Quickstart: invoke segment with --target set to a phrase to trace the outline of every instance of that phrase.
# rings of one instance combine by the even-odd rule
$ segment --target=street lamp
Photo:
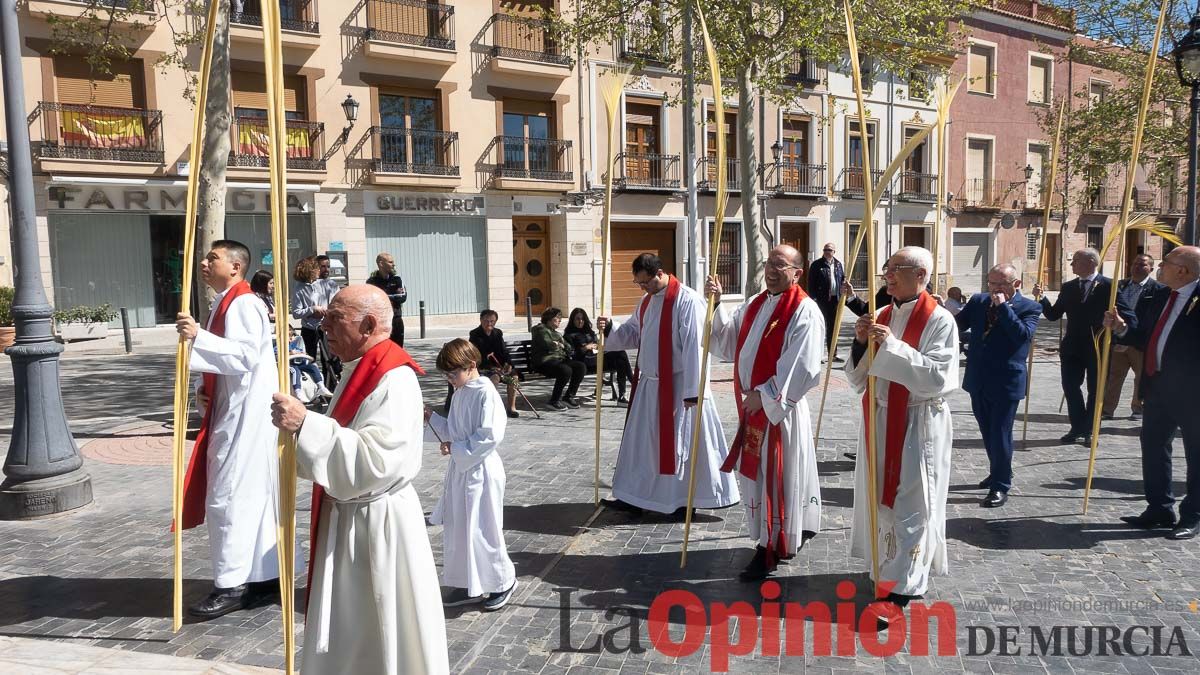
[[[27,125],[21,59],[21,44],[15,0],[0,0],[0,66],[2,70],[3,100],[9,157],[9,188],[12,248],[16,272],[13,311],[17,342],[6,350],[14,373],[14,413],[11,439],[3,469],[4,479],[0,486],[0,520],[14,520],[50,515],[82,507],[92,501],[92,485],[67,422],[61,396],[59,377],[59,355],[64,348],[53,340],[51,332],[52,311],[42,283],[36,223],[31,148]]]
[[[346,99],[340,104],[348,124],[344,128],[342,134],[342,142],[344,143],[348,140],[349,134],[358,116],[358,111],[361,104],[353,98],[351,94],[347,94]]]
[[[1198,150],[1198,134],[1200,134],[1200,7],[1189,22],[1189,32],[1178,42],[1172,52],[1174,59],[1178,78],[1183,87],[1190,87],[1190,110],[1191,116],[1189,132],[1187,202],[1182,238],[1185,244],[1195,245],[1197,241],[1196,233],[1197,203],[1197,166],[1200,161],[1200,150]]]

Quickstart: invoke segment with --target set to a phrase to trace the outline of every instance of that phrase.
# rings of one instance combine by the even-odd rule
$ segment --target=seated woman
[[[571,311],[567,327],[562,334],[572,349],[573,359],[584,363],[589,372],[595,372],[598,337],[592,326],[589,316],[583,308],[576,308]],[[604,369],[606,373],[614,373],[617,380],[617,389],[614,393],[614,399],[621,403],[628,403],[625,393],[628,382],[632,380],[632,370],[626,351],[606,351],[604,359]]]
[[[579,407],[580,403],[575,395],[586,371],[584,364],[578,361],[571,360],[567,345],[557,329],[562,320],[562,311],[555,307],[550,307],[541,314],[541,322],[533,327],[532,332],[530,362],[535,371],[556,379],[549,403],[550,407],[559,410]]]

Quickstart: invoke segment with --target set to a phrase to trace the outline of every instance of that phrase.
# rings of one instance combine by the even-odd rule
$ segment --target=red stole
[[[903,449],[907,431],[907,410],[910,393],[906,387],[894,382],[889,382],[887,406],[885,458],[881,504],[893,509],[898,490]],[[937,305],[936,301],[923,290],[917,299],[901,340],[914,349],[918,349],[920,339]],[[889,326],[893,307],[890,304],[880,312],[877,322]],[[863,396],[864,417],[868,406],[867,394]]]
[[[330,416],[341,426],[348,427],[356,416],[362,403],[378,386],[382,378],[393,369],[404,366],[412,368],[417,375],[424,375],[425,371],[419,367],[406,350],[389,340],[384,340],[370,349],[364,354],[340,392],[338,400]],[[308,569],[308,584],[306,592],[306,609],[308,596],[312,588],[313,561],[318,550],[318,533],[322,501],[325,491],[321,485],[314,483],[312,491],[310,542],[310,557]]]
[[[763,409],[747,416],[743,407],[743,394],[739,369],[741,351],[748,337],[749,331],[768,296],[766,291],[753,298],[748,306],[739,331],[734,359],[735,400],[739,419],[739,426],[728,456],[721,468],[722,472],[729,472],[737,465],[742,475],[757,482],[760,464],[763,435],[767,435],[766,499],[763,505],[768,527],[768,557],[788,556],[785,521],[786,511],[784,488],[782,431],[779,424],[771,424]],[[798,285],[793,285],[782,294],[755,354],[750,381],[752,391],[775,375],[790,319],[807,295]],[[777,516],[780,524],[779,533],[772,533],[772,525]]]
[[[659,473],[663,475],[673,475],[676,471],[675,457],[676,451],[674,435],[673,326],[673,318],[676,300],[680,292],[680,283],[674,276],[668,275],[668,283],[659,322],[658,341],[658,376],[659,382],[658,401],[659,435]],[[652,295],[646,294],[639,308],[639,324],[644,327],[644,318]],[[630,400],[630,409],[632,409],[641,370],[635,366],[635,370]]]
[[[211,399],[204,414],[185,476],[182,515],[182,529],[190,529],[204,523],[206,507],[207,487],[207,454],[211,431],[213,411],[217,404],[217,374],[205,372],[202,376],[202,389]],[[234,299],[252,293],[249,283],[242,280],[229,289],[222,298],[211,318],[207,331],[218,337],[225,337],[225,316]]]

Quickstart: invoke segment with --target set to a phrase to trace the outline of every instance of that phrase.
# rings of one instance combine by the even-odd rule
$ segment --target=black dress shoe
[[[1087,447],[1090,447],[1092,442],[1092,438],[1090,434],[1082,434],[1077,437],[1076,442],[1080,445]]]
[[[278,578],[268,580],[248,583],[243,599],[243,606],[247,608],[263,606],[271,603],[280,601],[280,583]]]
[[[644,509],[615,498],[613,499],[602,499],[601,502],[605,507],[637,515],[641,515]]]
[[[568,397],[563,399],[567,406],[573,409],[578,408],[582,405],[579,399],[574,397]]]
[[[991,484],[991,480],[990,476],[978,482],[977,487],[980,489],[989,489]]]
[[[506,410],[506,414],[508,418],[512,419],[519,418],[519,413],[514,410]]]
[[[1175,528],[1167,536],[1168,539],[1177,540],[1187,540],[1196,537],[1200,530],[1200,517],[1188,517],[1180,520]]]
[[[222,616],[241,609],[245,606],[248,585],[244,584],[228,589],[215,588],[206,598],[188,608],[190,616],[205,619],[210,619]]]
[[[1170,511],[1146,511],[1136,516],[1122,516],[1121,520],[1126,523],[1142,529],[1148,529],[1167,528],[1174,527],[1176,523],[1176,518],[1174,513]]]
[[[1007,502],[1008,496],[1007,491],[991,489],[988,494],[981,502],[981,506],[988,508],[995,508],[1003,506]]]
[[[1075,443],[1079,435],[1072,431],[1065,434],[1059,439],[1060,443],[1067,444],[1071,444]]]
[[[748,565],[739,574],[739,579],[744,582],[749,582],[760,581],[764,579],[776,570],[777,566],[775,562],[768,564],[767,555],[767,550],[761,546],[757,546],[754,556]]]

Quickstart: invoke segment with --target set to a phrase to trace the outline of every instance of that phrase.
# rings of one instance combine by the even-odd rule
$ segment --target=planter
[[[99,322],[91,322],[87,323],[72,322],[58,325],[61,338],[65,341],[70,341],[94,339],[103,339],[107,337],[107,323]]]
[[[0,352],[2,352],[8,347],[14,344],[16,332],[14,327],[0,327]]]

